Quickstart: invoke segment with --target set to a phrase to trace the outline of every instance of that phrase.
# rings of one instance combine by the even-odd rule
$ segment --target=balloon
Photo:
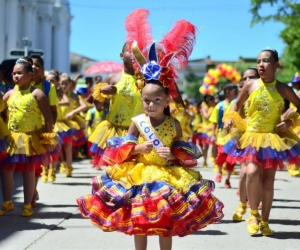
[[[205,76],[203,80],[204,83],[209,84],[211,83],[211,80],[209,76]]]
[[[205,94],[205,90],[206,90],[204,86],[202,85],[199,89],[199,90],[201,94]]]
[[[211,85],[210,85],[208,89],[211,95],[215,94],[215,87]]]

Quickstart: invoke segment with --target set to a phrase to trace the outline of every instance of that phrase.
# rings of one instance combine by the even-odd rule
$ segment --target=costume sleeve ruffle
[[[59,136],[55,133],[44,133],[40,136],[42,136],[42,139],[40,141],[41,144],[48,145],[56,146],[59,142]]]
[[[112,165],[119,164],[125,161],[129,158],[129,154],[134,147],[138,144],[138,140],[135,136],[128,134],[122,137],[113,137],[106,140],[107,147],[104,152],[103,159],[108,165]]]
[[[107,99],[109,96],[102,93],[100,92],[102,91],[100,91],[102,87],[110,85],[107,83],[99,83],[95,86],[94,91],[92,95],[95,101],[96,100],[100,102],[104,102],[106,97]]]
[[[186,167],[193,167],[197,166],[197,159],[201,157],[202,153],[200,149],[194,144],[189,142],[180,141],[176,141],[172,146],[171,151],[174,156],[177,159],[169,161],[174,165],[178,165]]]
[[[235,111],[229,111],[231,112],[226,113],[223,118],[222,121],[225,123],[228,119],[232,119],[233,121],[233,127],[236,128],[239,132],[244,131],[246,131],[246,127],[247,127],[246,123],[239,114]]]

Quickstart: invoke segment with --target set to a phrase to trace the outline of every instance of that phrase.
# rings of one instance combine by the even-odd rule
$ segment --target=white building
[[[31,44],[28,50],[43,50],[44,54],[43,58],[45,63],[45,69],[56,69],[62,72],[70,72],[70,51],[69,47],[70,39],[70,24],[72,17],[70,14],[70,6],[68,0],[0,0],[0,62],[5,59],[17,58],[11,55],[11,50],[24,49],[22,38],[27,37]]]

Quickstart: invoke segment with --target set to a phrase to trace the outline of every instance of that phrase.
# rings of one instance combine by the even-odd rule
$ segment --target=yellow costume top
[[[248,99],[249,101],[249,107],[247,115],[247,131],[251,131],[259,133],[271,133],[275,131],[276,125],[280,123],[281,119],[281,115],[284,109],[284,103],[283,99],[276,89],[276,79],[273,83],[265,84],[259,78],[259,88],[258,88],[252,92]]]
[[[116,84],[117,91],[112,97],[110,101],[110,108],[107,116],[107,120],[116,126],[126,127],[127,128],[130,126],[131,122],[130,118],[134,117],[138,114],[144,113],[142,106],[140,90],[136,87],[134,75],[126,74],[123,70],[121,80]]]
[[[107,169],[107,173],[114,179],[121,182],[125,187],[129,187],[133,185],[137,185],[142,183],[155,181],[165,181],[178,189],[183,189],[187,188],[195,181],[201,179],[200,172],[180,166],[174,166],[170,167],[166,159],[161,157],[157,154],[154,148],[149,154],[137,154],[134,161],[126,162],[112,166]],[[160,139],[164,146],[170,148],[174,142],[176,135],[175,119],[167,115],[165,121],[160,125],[156,127],[152,127],[152,131],[154,131]],[[141,144],[147,140],[141,132],[138,138],[138,143]],[[146,123],[150,124],[149,118],[145,116]]]
[[[116,136],[120,137],[125,135],[131,123],[131,118],[139,114],[144,113],[143,107],[142,106],[140,90],[136,87],[134,75],[126,74],[123,70],[121,79],[116,84],[117,92],[111,96],[110,104],[110,108],[106,120],[100,123],[96,128],[92,134],[90,135],[89,140],[93,145],[90,152],[100,155],[100,158],[103,151],[106,147],[106,139]],[[97,158],[94,158],[94,164],[97,164]],[[96,86],[95,91],[101,91]]]
[[[36,131],[42,128],[42,114],[38,106],[37,100],[33,96],[31,93],[31,86],[25,90],[19,90],[18,84],[14,87],[15,91],[9,99],[7,103],[8,107],[8,111],[9,116],[8,127],[10,131],[15,132],[28,133]]]
[[[88,110],[86,115],[85,120],[89,122],[89,126],[87,128],[87,134],[90,136],[92,132],[93,132],[100,122],[102,122],[104,118],[104,110],[99,111],[94,107],[93,107]]]
[[[51,83],[50,82],[50,87],[49,94],[48,98],[50,106],[56,106],[58,105],[58,101],[55,85]],[[34,85],[34,81],[32,84],[34,87],[39,89],[45,93],[44,86],[43,82],[39,83],[38,85]]]
[[[7,152],[10,156],[15,155],[15,158],[8,158],[11,163],[15,162],[20,163],[25,160],[30,165],[37,161],[42,162],[41,158],[38,158],[47,153],[45,146],[41,140],[44,130],[43,132],[42,114],[38,106],[38,102],[37,101],[32,94],[31,91],[32,86],[30,86],[25,90],[20,90],[17,84],[14,89],[16,90],[10,97],[7,102],[9,118],[8,116],[8,127],[11,132],[12,138],[13,139],[10,143]]]
[[[221,105],[223,105],[224,113],[223,111],[223,116],[230,111],[231,108],[234,102],[235,101],[231,101],[229,104],[225,99],[224,101],[220,102],[215,106],[209,119],[209,121],[218,125],[220,123],[220,119],[223,119],[219,117],[219,113],[221,108]],[[216,144],[221,146],[225,143],[224,139],[227,133],[227,131],[221,127],[218,126],[217,133],[217,139]]]

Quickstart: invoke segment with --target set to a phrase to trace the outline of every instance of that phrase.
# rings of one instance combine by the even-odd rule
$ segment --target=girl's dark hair
[[[149,84],[157,85],[158,86],[162,89],[165,94],[165,95],[169,95],[169,91],[167,87],[166,89],[161,82],[157,80],[149,80],[151,81],[147,81],[144,86],[144,87]],[[171,116],[169,104],[168,106],[164,108],[164,114],[168,116]],[[141,91],[142,93],[142,90]]]
[[[37,59],[39,61],[43,68],[44,68],[44,61],[41,56],[37,55],[31,55],[32,60],[33,59]]]
[[[32,69],[33,61],[30,57],[22,57],[20,58],[16,61],[16,64],[23,64],[26,71],[29,72],[33,72],[33,67]]]
[[[203,98],[204,101],[207,105],[207,102],[215,100],[213,99],[215,98],[211,95],[205,95]]]
[[[261,52],[266,51],[270,52],[272,57],[273,57],[276,62],[280,61],[279,60],[278,52],[274,49],[268,48],[263,49]]]
[[[257,67],[253,67],[255,66],[251,67],[250,67],[245,70],[245,71],[250,70],[256,71],[255,72],[256,75],[259,79],[260,77]]]
[[[54,70],[51,70],[47,73],[53,75],[55,78],[55,80],[59,81],[59,72],[58,71],[53,69]]]

